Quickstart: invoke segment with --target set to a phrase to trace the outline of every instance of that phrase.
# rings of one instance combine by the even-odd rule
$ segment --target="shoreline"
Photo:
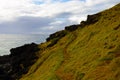
[[[22,46],[21,46],[14,48],[10,49],[10,53],[11,54],[7,55],[0,56],[0,71],[1,71],[0,75],[0,79],[6,80],[10,80],[19,79],[21,75],[27,73],[28,69],[29,71],[29,66],[30,66],[38,59],[38,55],[37,57],[36,52],[40,50],[38,47],[38,44],[34,43],[30,43],[32,44],[25,44]]]

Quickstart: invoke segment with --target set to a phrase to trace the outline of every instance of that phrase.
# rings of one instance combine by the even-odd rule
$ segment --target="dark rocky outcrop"
[[[80,27],[84,27],[86,25],[86,21],[81,21],[80,23]]]
[[[87,20],[85,21],[81,21],[81,23],[80,24],[76,24],[68,26],[65,27],[65,30],[59,31],[52,34],[46,39],[47,43],[48,41],[52,41],[50,42],[52,43],[47,46],[50,47],[54,45],[58,42],[58,40],[65,36],[67,33],[67,32],[71,32],[76,30],[76,29],[85,27],[87,25],[93,24],[97,22],[100,18],[101,17],[101,13],[97,13],[99,14],[88,15],[87,18]]]
[[[8,55],[3,55],[5,56],[0,56],[0,80],[13,80],[11,76],[10,77],[9,72],[11,68],[10,60],[10,56]]]
[[[78,25],[70,25],[72,26],[67,26],[66,25],[65,30],[70,31],[74,31],[80,26]]]
[[[100,18],[101,14],[99,13],[100,14],[89,15],[88,14],[86,23],[87,25],[92,24],[98,21],[99,19],[100,21]]]
[[[45,40],[48,41],[49,41],[55,38],[60,38],[65,36],[66,35],[66,31],[65,30],[61,30],[61,31],[56,32],[52,34],[50,34],[50,36]]]
[[[12,80],[14,80],[13,78],[18,79],[16,78],[20,78],[21,75],[27,73],[27,72],[32,64],[36,63],[35,62],[38,58],[37,54],[36,53],[39,49],[37,44],[33,43],[29,44],[26,44],[22,46],[15,48],[14,48],[10,50],[11,54],[9,55],[4,56],[0,56],[0,69],[2,73],[0,75],[0,79],[4,80],[11,80],[9,79],[8,79],[9,78],[11,78],[12,77]],[[6,75],[7,76],[9,77],[7,78],[7,79],[6,79],[4,79]]]
[[[99,14],[88,15],[87,18],[87,20],[85,21],[81,21],[80,24],[73,25],[67,26],[65,28],[66,31],[71,31],[69,32],[74,31],[80,27],[81,28],[86,27],[84,26],[92,24],[98,21],[99,20],[100,20],[101,13],[97,13]]]
[[[3,68],[0,67],[0,80],[14,80],[11,76],[6,73]]]
[[[47,41],[51,41],[51,43],[46,47],[50,47],[56,44],[59,40],[60,39],[66,35],[68,33],[64,30],[60,31],[59,31],[50,35],[46,40]]]
[[[38,57],[36,56],[35,51],[36,53],[39,49],[37,44],[33,43],[31,44],[27,44],[23,46],[11,49],[10,52],[12,53],[10,54],[11,60],[12,70],[11,74],[14,74],[13,77],[18,77],[23,74],[27,73],[27,72],[29,68],[29,66],[31,66],[35,61]]]

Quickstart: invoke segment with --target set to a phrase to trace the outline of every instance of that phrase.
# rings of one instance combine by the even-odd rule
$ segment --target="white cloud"
[[[62,24],[64,22],[62,21],[55,21],[49,24],[51,25],[55,25]]]
[[[78,16],[74,15],[70,17],[69,20],[72,21],[70,22],[74,24],[75,23],[80,23],[80,21],[86,20],[86,17]]]
[[[64,0],[0,0],[0,23],[2,24],[3,22],[10,21],[8,22],[14,21],[14,22],[19,18],[24,16],[27,17],[27,16],[30,17],[46,18],[47,17],[51,18],[53,22],[49,22],[51,23],[46,24],[46,28],[48,25],[53,26],[47,29],[56,29],[56,26],[61,25],[64,27],[64,26],[69,24],[80,23],[81,20],[85,20],[87,15],[90,14],[92,14],[108,8],[120,2],[120,0],[66,0],[68,1]],[[62,25],[63,23],[65,25]],[[67,14],[64,14],[65,13]]]
[[[82,13],[88,10],[89,10],[89,6],[93,6],[91,7],[93,10],[96,9],[95,5],[100,4],[105,4],[103,3],[112,2],[109,0],[86,0],[86,2],[84,2],[80,0],[73,0],[63,3],[65,2],[58,2],[61,0],[59,0],[55,2],[52,2],[55,0],[0,0],[0,18],[1,22],[3,20],[11,20],[17,17],[22,16],[38,16],[42,17],[49,16],[54,17],[52,16],[65,12],[76,13],[80,14],[78,13]],[[34,3],[35,1],[39,2],[43,2],[44,3],[39,5]],[[112,1],[116,2],[113,0],[112,0]]]

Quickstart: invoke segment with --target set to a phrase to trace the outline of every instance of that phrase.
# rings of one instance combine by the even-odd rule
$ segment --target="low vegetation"
[[[21,80],[119,80],[120,78],[120,3],[112,8],[93,15],[89,15],[87,20],[86,21],[82,21],[81,24],[69,26],[66,27],[65,30],[61,31],[55,33],[50,35],[50,36],[45,43],[39,44],[39,48],[42,49],[38,51],[37,54],[39,58],[37,60],[29,69],[29,70],[25,75],[24,73],[20,79]]]
[[[47,40],[48,41],[38,46],[43,47],[44,47],[44,49],[41,55],[42,55],[33,66],[32,66],[27,74],[22,76],[23,77],[19,80],[119,80],[120,78],[120,3],[112,8],[101,12],[94,15],[89,15],[87,21],[82,21],[81,24],[77,25],[67,26],[64,31],[60,32],[56,35],[55,36],[51,35]],[[66,31],[68,32],[64,34],[65,30]],[[46,46],[51,46],[49,47]]]

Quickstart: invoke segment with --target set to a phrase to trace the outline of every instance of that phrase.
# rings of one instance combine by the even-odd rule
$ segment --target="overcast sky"
[[[94,14],[105,9],[107,9],[120,2],[120,0],[0,0],[0,34],[32,34],[44,34],[44,33],[48,34],[59,30],[64,29],[65,26],[72,24],[78,24],[82,21],[80,20],[86,20],[86,16],[89,14]]]

